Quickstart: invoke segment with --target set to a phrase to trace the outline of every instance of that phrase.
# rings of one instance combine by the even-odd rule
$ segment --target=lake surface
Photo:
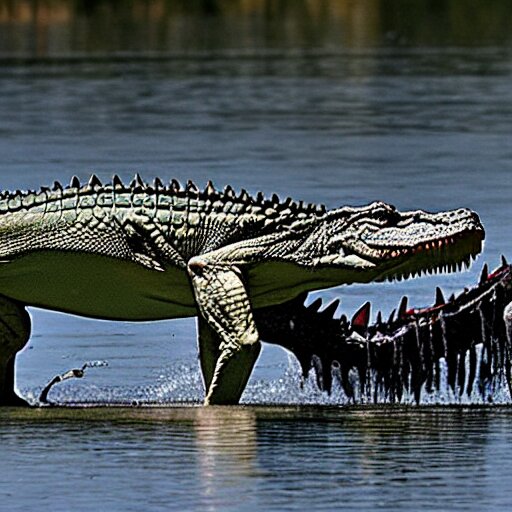
[[[327,298],[343,295],[342,310],[349,315],[368,299],[387,315],[405,293],[414,305],[431,304],[437,284],[449,294],[475,282],[484,261],[497,267],[502,252],[512,258],[510,223],[512,216],[512,12],[508,2],[418,2],[414,4],[372,1],[280,2],[37,2],[0,2],[0,187],[11,189],[37,188],[76,175],[85,180],[92,170],[106,181],[115,173],[128,180],[136,171],[149,180],[156,176],[241,188],[337,206],[384,200],[403,208],[438,210],[466,206],[478,211],[487,231],[485,251],[470,271],[397,283],[344,287],[314,294]],[[508,510],[510,502],[510,436],[512,417],[508,408],[337,408],[339,398],[322,394],[310,382],[301,390],[298,366],[278,347],[266,346],[243,399],[244,407],[204,411],[196,406],[204,396],[197,364],[194,320],[137,324],[92,321],[33,309],[32,340],[18,359],[18,388],[32,399],[54,375],[89,361],[107,361],[109,366],[88,369],[85,379],[65,382],[49,396],[60,403],[148,401],[157,404],[185,404],[140,418],[135,411],[86,417],[79,413],[0,413],[1,460],[10,470],[0,476],[0,509],[10,510],[99,510],[194,509],[223,510],[348,509],[419,510]]]
[[[512,497],[512,412],[511,408],[459,409],[385,408],[269,408],[249,407],[139,409],[49,410],[22,412],[1,411],[2,460],[8,471],[4,472],[0,489],[4,510],[15,511],[34,510],[129,510],[243,510],[383,510],[387,511],[432,510],[509,510]]]

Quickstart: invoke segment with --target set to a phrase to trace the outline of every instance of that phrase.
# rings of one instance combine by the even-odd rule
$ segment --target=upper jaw
[[[317,258],[317,265],[322,266],[326,265],[370,271],[378,275],[382,279],[440,270],[453,271],[465,264],[469,266],[471,259],[481,251],[485,233],[477,215],[469,210],[459,210],[430,214],[420,211],[401,214],[399,220],[388,226],[379,226],[369,223],[359,226],[359,236],[347,236],[340,252]]]
[[[406,212],[400,215],[398,220],[391,225],[376,226],[369,223],[360,227],[359,245],[364,247],[363,254],[368,253],[371,259],[372,255],[377,259],[391,259],[434,250],[443,251],[452,249],[468,239],[474,240],[477,246],[485,237],[484,229],[477,214],[467,209],[456,210],[431,214],[422,211]]]
[[[440,272],[452,272],[470,266],[472,260],[482,251],[485,234],[482,228],[477,228],[441,238],[430,240],[408,247],[388,251],[385,260],[392,265],[380,275],[378,279],[392,279],[413,276],[425,273]]]

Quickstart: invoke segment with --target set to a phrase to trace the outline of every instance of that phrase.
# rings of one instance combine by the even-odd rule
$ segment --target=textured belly
[[[128,320],[139,321],[194,316],[196,312],[192,291],[185,270],[169,266],[164,272],[147,269],[140,265],[134,263],[91,254],[51,251],[37,252],[6,262],[0,263],[0,294],[20,301],[28,305],[90,317],[117,320]]]

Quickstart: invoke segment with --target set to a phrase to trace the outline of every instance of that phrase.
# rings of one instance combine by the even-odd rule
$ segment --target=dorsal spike
[[[340,303],[340,299],[336,299],[326,306],[326,307],[321,313],[327,317],[332,318],[333,318]]]
[[[293,212],[297,212],[298,208],[298,204],[296,201],[292,200],[291,199],[287,206]]]
[[[181,191],[181,185],[178,180],[174,179],[172,179],[170,183],[170,188],[173,193],[177,193]]]
[[[487,263],[485,263],[482,268],[481,275],[480,273],[479,285],[481,285],[487,281],[489,276],[488,267]]]
[[[342,314],[339,321],[340,325],[343,329],[346,329],[348,326],[348,319],[346,315],[344,314]]]
[[[212,197],[212,196],[216,195],[216,190],[211,180],[209,180],[204,190],[204,194],[208,197]]]
[[[193,195],[197,195],[199,194],[199,190],[195,183],[191,180],[188,180],[187,184],[186,189],[187,192]]]
[[[63,189],[63,188],[59,181],[55,181],[53,185],[52,191],[62,191]]]
[[[509,266],[508,262],[504,255],[501,255],[501,262],[503,267]]]
[[[164,188],[164,186],[162,182],[159,177],[155,177],[154,180],[153,185],[155,190],[159,190]]]
[[[326,211],[325,206],[322,204],[317,204],[319,205],[315,205],[315,210],[316,214],[320,215],[324,215]]]
[[[440,287],[438,286],[437,285],[436,290],[435,307],[444,305],[446,302],[442,291]]]
[[[356,312],[352,318],[351,324],[353,328],[358,328],[364,331],[366,331],[369,323],[371,310],[371,303],[368,301],[362,305]]]
[[[98,175],[92,174],[90,177],[88,184],[88,186],[92,188],[96,187],[100,187],[103,185],[97,176]]]
[[[401,319],[405,317],[406,315],[408,303],[408,296],[404,295],[401,300],[399,305],[398,312],[398,318]]]
[[[81,185],[80,186],[80,181],[78,177],[76,175],[72,177],[69,186],[69,188],[74,188],[79,189]]]
[[[145,184],[140,175],[138,174],[140,173],[136,173],[131,183],[130,182],[130,187],[133,188],[139,187],[143,187],[146,185]]]
[[[265,198],[263,192],[259,191],[256,196],[256,202],[260,204],[264,203],[265,202]]]
[[[309,310],[317,312],[322,305],[323,300],[319,297],[314,301],[306,308],[309,309]]]
[[[240,193],[238,197],[240,201],[241,201],[244,203],[248,203],[250,199],[250,195],[248,193],[245,189],[241,189]]]
[[[276,205],[280,204],[280,200],[278,195],[274,193],[271,198],[272,203],[274,203]]]
[[[455,295],[456,294],[452,293],[449,298],[449,301],[450,303],[455,301]]]
[[[395,319],[396,309],[393,309],[388,318],[387,324],[388,323],[390,325],[394,323]]]
[[[229,185],[227,185],[224,189],[224,194],[227,198],[231,199],[235,199],[236,197],[236,195],[234,189]]]
[[[382,312],[380,311],[378,311],[376,319],[376,325],[382,325],[383,321],[382,320]]]
[[[120,177],[116,174],[112,177],[112,184],[114,188],[123,188],[124,186],[122,181]]]

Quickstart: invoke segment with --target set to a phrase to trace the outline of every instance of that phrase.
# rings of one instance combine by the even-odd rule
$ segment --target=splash
[[[348,396],[341,384],[340,368],[332,367],[332,388],[330,392],[322,391],[318,384],[318,378],[313,365],[306,379],[302,378],[301,367],[294,357],[289,355],[288,365],[279,379],[270,381],[261,380],[248,385],[241,402],[249,404],[290,405],[326,405],[330,406],[403,404],[412,405],[478,405],[488,404],[503,405],[512,403],[509,387],[504,374],[492,380],[481,380],[478,373],[471,388],[461,390],[458,383],[453,389],[449,381],[448,365],[444,358],[440,359],[436,377],[438,384],[437,389],[427,389],[426,384],[422,386],[421,398],[418,403],[409,383],[405,383],[399,400],[395,397],[390,397],[389,393],[380,386],[378,376],[374,375],[366,384],[366,391],[362,392],[362,386],[357,370],[350,370],[348,378],[354,392],[353,396]],[[475,346],[479,369],[486,356],[483,344]],[[469,355],[467,353],[465,364],[467,373],[470,366]]]

